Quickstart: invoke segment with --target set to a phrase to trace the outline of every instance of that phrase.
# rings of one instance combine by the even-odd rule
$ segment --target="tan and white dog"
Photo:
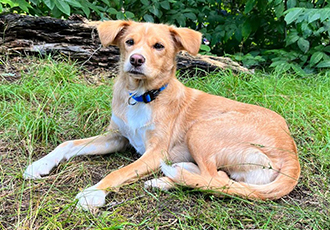
[[[79,206],[86,209],[104,205],[106,196],[110,189],[131,182],[161,169],[166,176],[146,181],[144,186],[170,190],[176,184],[213,191],[218,194],[228,194],[253,199],[278,199],[293,190],[301,173],[296,147],[285,121],[281,116],[274,112],[258,106],[241,103],[186,87],[175,78],[176,68],[176,53],[182,49],[193,55],[198,53],[201,41],[201,33],[185,28],[178,28],[162,24],[140,23],[129,21],[108,21],[98,24],[99,37],[104,46],[113,45],[119,46],[121,54],[119,75],[114,83],[112,107],[113,112],[108,132],[103,135],[80,140],[67,141],[61,144],[50,153],[29,166],[24,173],[24,178],[38,178],[49,173],[51,169],[65,159],[81,155],[105,154],[123,150],[129,143],[142,155],[138,160],[127,166],[112,172],[95,185],[81,192],[77,196]]]

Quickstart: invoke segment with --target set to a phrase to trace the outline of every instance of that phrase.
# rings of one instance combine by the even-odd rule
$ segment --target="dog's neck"
[[[166,85],[174,78],[176,78],[174,74],[174,73],[171,75],[169,75],[165,77],[160,76],[153,79],[137,79],[126,74],[120,79],[125,84],[125,88],[131,93],[135,93],[139,95],[144,93],[148,91],[157,90]]]
[[[142,94],[134,93],[130,93],[130,97],[128,101],[128,102],[130,105],[134,105],[139,102],[141,102],[146,103],[146,104],[151,102],[156,99],[159,94],[164,90],[165,90],[168,84],[166,84],[161,87],[162,88],[150,90],[145,92]]]

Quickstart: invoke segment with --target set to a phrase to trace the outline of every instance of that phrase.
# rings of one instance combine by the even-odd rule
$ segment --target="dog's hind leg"
[[[169,177],[173,182],[184,186],[210,191],[214,194],[219,196],[223,196],[224,194],[233,195],[237,195],[242,197],[251,198],[259,198],[258,192],[252,190],[247,186],[242,183],[236,182],[230,179],[226,173],[222,171],[218,171],[216,175],[212,176],[208,175],[203,175],[192,172],[184,168],[179,165],[163,165],[162,169],[165,175]]]
[[[156,188],[165,191],[169,190],[175,187],[175,182],[174,184],[173,180],[168,177],[162,177],[160,178],[156,178],[149,180],[145,182],[145,188]],[[187,170],[193,173],[201,174],[200,173],[200,171],[197,165],[193,163],[189,162],[179,162],[181,163],[176,163],[171,166],[174,167],[179,167]],[[164,166],[164,171],[167,165],[163,162],[161,164],[162,170]]]
[[[41,178],[42,175],[46,175],[56,166],[63,160],[68,160],[75,156],[86,155],[105,154],[121,150],[126,147],[128,141],[117,131],[109,131],[107,134],[101,135],[89,138],[77,140],[67,141],[61,144],[57,147],[51,152],[45,156],[29,165],[22,176],[26,179],[34,179]]]
[[[245,197],[254,198],[258,198],[259,194],[255,191],[246,183],[245,179],[239,182],[229,178],[226,172],[236,173],[239,176],[235,171],[244,171],[246,175],[252,170],[262,175],[264,181],[269,182],[272,175],[277,173],[267,169],[269,160],[258,148],[251,145],[245,141],[246,137],[239,132],[233,132],[231,128],[234,124],[230,124],[226,121],[219,119],[213,119],[197,123],[192,126],[188,132],[186,139],[190,154],[196,163],[200,173],[194,172],[179,165],[163,165],[162,168],[164,174],[177,183],[185,186],[207,190],[212,190],[218,193],[223,193]],[[222,171],[218,169],[225,169],[226,171]],[[263,170],[268,173],[262,173]],[[258,167],[262,168],[259,171]],[[254,175],[252,173],[250,177]]]
[[[165,191],[167,191],[175,187],[175,185],[173,181],[168,177],[159,177],[161,178],[156,178],[149,180],[144,183],[144,187],[147,188],[152,188],[159,189]]]

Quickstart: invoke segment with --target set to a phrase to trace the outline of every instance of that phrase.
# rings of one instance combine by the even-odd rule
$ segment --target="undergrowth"
[[[234,75],[229,72],[221,72],[190,78],[182,74],[180,78],[187,86],[240,101],[255,104],[269,108],[284,116],[297,143],[302,170],[302,174],[297,187],[288,195],[277,201],[250,201],[239,198],[221,198],[182,187],[169,192],[147,190],[143,188],[143,180],[133,184],[124,186],[117,192],[113,192],[108,196],[106,206],[93,213],[76,210],[74,198],[78,191],[96,183],[111,171],[130,163],[139,157],[132,151],[102,156],[78,157],[68,162],[63,162],[48,176],[36,181],[24,180],[21,175],[27,165],[32,161],[40,158],[65,140],[87,137],[102,133],[110,120],[112,86],[113,80],[102,75],[83,71],[78,65],[67,60],[40,59],[30,58],[27,63],[13,62],[8,61],[0,76],[0,229],[119,229],[123,228],[144,229],[238,229],[330,229],[329,213],[330,141],[329,128],[330,124],[330,75],[326,73],[304,78],[293,75],[257,73],[253,75]],[[20,77],[11,79],[6,77],[13,68],[19,69]]]

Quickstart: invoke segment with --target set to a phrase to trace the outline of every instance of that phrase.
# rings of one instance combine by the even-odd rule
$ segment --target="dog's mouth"
[[[143,75],[145,74],[141,71],[133,69],[134,70],[127,71],[131,74],[136,75]]]
[[[132,69],[128,71],[129,75],[134,78],[141,79],[147,78],[146,77],[146,76],[141,70],[134,68],[132,68]]]

